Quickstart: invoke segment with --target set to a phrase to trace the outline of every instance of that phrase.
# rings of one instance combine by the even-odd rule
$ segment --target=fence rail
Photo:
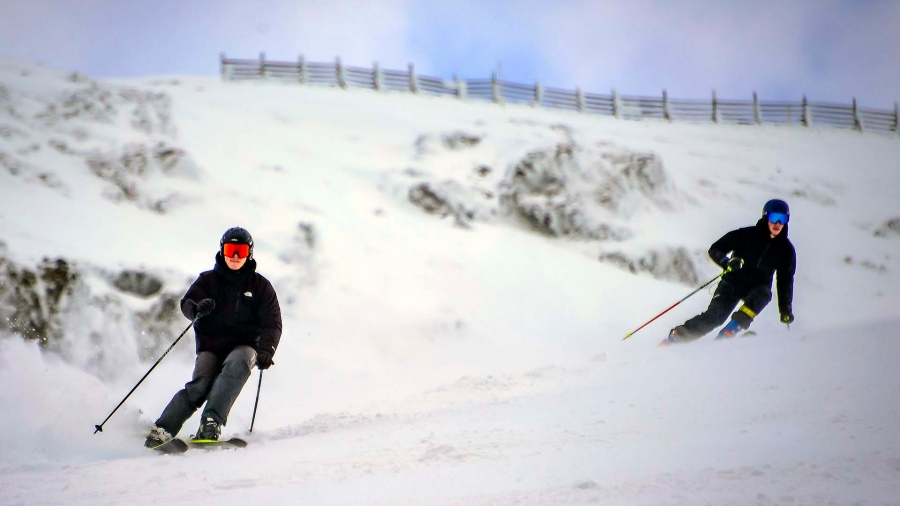
[[[269,79],[332,87],[372,89],[378,91],[400,91],[431,95],[490,101],[499,104],[511,103],[638,120],[647,119],[690,122],[707,122],[748,125],[773,124],[828,127],[887,133],[900,133],[900,106],[895,102],[893,111],[858,107],[855,97],[850,105],[807,101],[805,95],[801,101],[760,101],[754,91],[752,100],[721,100],[712,92],[711,100],[695,99],[670,99],[664,89],[661,96],[639,96],[619,95],[614,89],[610,95],[584,92],[579,88],[571,90],[543,86],[539,83],[527,84],[505,81],[494,75],[490,78],[445,80],[437,77],[416,74],[412,63],[406,71],[382,69],[376,64],[371,68],[344,66],[339,57],[333,62],[306,62],[302,56],[295,62],[267,61],[263,52],[258,59],[231,59],[220,55],[220,71],[223,80]]]

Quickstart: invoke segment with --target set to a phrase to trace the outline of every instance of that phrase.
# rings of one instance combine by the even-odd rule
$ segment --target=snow
[[[43,259],[63,258],[81,272],[82,282],[64,307],[65,334],[53,352],[4,333],[0,345],[0,504],[287,504],[496,505],[503,504],[900,504],[900,445],[895,434],[900,412],[897,234],[900,139],[894,136],[815,128],[706,125],[634,121],[406,94],[305,87],[282,83],[225,83],[205,77],[101,81],[16,62],[0,60],[0,253],[9,264],[33,270]],[[252,231],[259,271],[274,283],[284,312],[284,335],[272,368],[264,373],[254,431],[248,435],[260,374],[253,372],[224,430],[251,441],[245,450],[159,456],[141,447],[144,433],[192,371],[193,335],[188,333],[97,434],[91,434],[189,323],[168,313],[159,338],[136,318],[156,302],[112,288],[110,276],[124,270],[144,270],[164,281],[164,293],[179,297],[199,272],[210,268],[221,232],[237,224]],[[705,309],[712,289],[702,291],[624,342],[624,336],[719,272],[704,256],[707,246],[729,230],[753,224],[768,198],[785,198],[793,208],[790,235],[798,253],[794,309],[797,320],[789,329],[778,323],[774,301],[753,324],[759,335],[720,343],[709,336],[687,346],[657,348],[668,329]],[[564,196],[585,229],[602,223],[622,235],[608,240],[542,234],[500,211],[497,196],[487,197],[527,154],[563,143],[576,146]],[[625,185],[615,210],[589,202],[597,171],[587,169],[632,153],[653,155],[663,168],[653,189]],[[698,282],[689,284],[665,268],[635,272],[598,258],[609,253],[629,260],[686,258]],[[408,190],[420,182],[432,185],[457,206],[443,219],[412,204]],[[183,152],[171,168],[153,154],[159,144]],[[481,139],[473,146],[443,142],[461,133]],[[103,160],[116,170],[92,172],[88,160]],[[198,424],[196,415],[181,432],[186,437]]]

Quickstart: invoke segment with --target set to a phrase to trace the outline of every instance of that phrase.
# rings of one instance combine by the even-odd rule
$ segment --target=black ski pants
[[[745,329],[749,327],[753,319],[744,312],[739,311],[732,313],[740,301],[744,300],[744,305],[755,314],[759,314],[768,304],[772,298],[771,286],[759,285],[746,287],[730,283],[722,280],[717,287],[706,311],[686,321],[683,326],[688,332],[690,338],[696,339],[705,335],[726,321],[731,313],[732,318],[737,320]]]
[[[226,422],[229,412],[247,380],[256,361],[256,351],[251,346],[239,346],[234,349],[222,360],[211,352],[200,352],[197,357],[191,381],[185,384],[185,388],[176,393],[155,424],[173,436],[177,435],[186,421],[206,402],[201,419],[210,417],[223,426]]]

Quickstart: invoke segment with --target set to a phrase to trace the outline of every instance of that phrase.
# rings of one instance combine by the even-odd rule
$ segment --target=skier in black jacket
[[[253,238],[244,228],[235,227],[226,231],[221,240],[213,270],[201,273],[181,300],[181,310],[185,317],[194,321],[197,356],[192,378],[172,399],[152,428],[145,442],[146,447],[157,447],[177,435],[185,421],[206,402],[201,417],[201,425],[194,439],[218,440],[232,406],[250,375],[254,365],[263,370],[274,364],[272,359],[279,342],[282,330],[281,312],[275,291],[270,282],[256,271],[256,262],[253,258]]]
[[[785,201],[774,199],[765,203],[762,216],[755,226],[738,229],[728,233],[710,246],[708,253],[711,259],[726,271],[721,280],[706,311],[671,330],[663,344],[693,341],[705,335],[724,322],[740,301],[744,301],[743,305],[731,315],[731,320],[718,334],[717,339],[732,337],[741,331],[748,328],[753,320],[771,300],[773,275],[776,279],[776,289],[781,322],[787,324],[794,322],[792,310],[793,282],[796,266],[795,250],[788,237],[789,207]]]

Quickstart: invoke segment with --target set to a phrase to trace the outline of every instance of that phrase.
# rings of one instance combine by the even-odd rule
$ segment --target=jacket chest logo
[[[250,297],[251,299],[253,295],[252,292],[248,291],[246,292],[245,292],[242,294],[246,297]]]

